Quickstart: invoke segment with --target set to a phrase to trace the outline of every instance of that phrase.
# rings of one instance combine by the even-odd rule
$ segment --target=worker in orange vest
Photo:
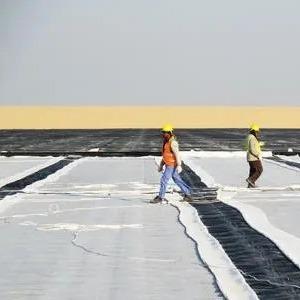
[[[164,199],[167,188],[167,185],[170,179],[172,178],[174,182],[178,185],[182,192],[184,196],[181,201],[191,202],[192,200],[190,187],[183,181],[179,174],[182,172],[181,158],[180,158],[178,141],[173,133],[173,127],[168,124],[163,127],[161,131],[163,139],[162,156],[163,157],[157,171],[162,172],[164,169],[160,182],[160,188],[159,195],[150,201],[150,203],[161,203]]]

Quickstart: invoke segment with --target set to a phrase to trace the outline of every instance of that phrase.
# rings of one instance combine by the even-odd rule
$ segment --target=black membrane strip
[[[248,225],[241,214],[238,210],[220,201],[217,201],[217,195],[215,195],[215,201],[197,201],[190,204],[196,209],[201,220],[207,228],[210,234],[217,239],[231,260],[245,279],[249,286],[253,289],[260,299],[300,299],[300,270],[277,246],[274,242],[258,232]],[[196,191],[205,193],[206,191],[212,195],[215,191],[212,191],[202,182],[200,177],[192,170],[188,166],[184,165],[182,175],[183,179]]]
[[[63,159],[59,161],[36,172],[16,181],[9,183],[5,185],[0,188],[0,200],[2,200],[5,196],[12,195],[13,195],[21,191],[27,186],[37,181],[43,180],[44,179],[50,175],[61,169],[69,164],[75,160],[73,159]]]
[[[273,157],[267,157],[266,159],[277,162],[290,166],[300,169],[300,163],[295,162],[282,159],[276,156],[271,156]]]
[[[39,151],[50,150],[59,152],[70,151],[87,151],[92,148],[98,147],[105,152],[117,152],[121,149],[124,151],[161,151],[161,136],[159,128],[153,129],[80,129],[32,130],[0,130],[0,151],[26,151],[31,152],[32,150]],[[175,134],[178,138],[181,150],[188,151],[192,149],[197,150],[220,151],[240,151],[244,149],[244,141],[248,133],[248,128],[240,129],[227,128],[219,129],[183,129],[175,128]],[[261,138],[265,143],[264,150],[271,151],[288,152],[288,148],[292,148],[294,152],[300,152],[300,129],[263,129],[261,132]]]

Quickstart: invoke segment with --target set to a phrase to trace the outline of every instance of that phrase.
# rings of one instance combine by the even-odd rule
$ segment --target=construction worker
[[[246,180],[248,184],[248,188],[254,188],[256,180],[259,178],[263,171],[263,168],[261,160],[261,148],[262,142],[259,142],[258,135],[258,134],[260,130],[259,126],[256,124],[252,124],[250,127],[248,136],[247,137],[246,142],[247,156],[247,160],[249,164],[250,170],[249,172],[249,176]]]
[[[158,168],[158,172],[163,172],[160,182],[160,188],[159,195],[149,202],[152,203],[161,203],[164,199],[167,188],[167,184],[172,177],[173,180],[179,187],[184,196],[181,201],[186,201],[191,202],[192,200],[190,188],[182,179],[179,174],[182,172],[182,165],[180,156],[179,151],[179,146],[175,136],[173,133],[173,129],[172,125],[168,124],[163,127],[161,131],[163,140],[162,155],[162,159]]]

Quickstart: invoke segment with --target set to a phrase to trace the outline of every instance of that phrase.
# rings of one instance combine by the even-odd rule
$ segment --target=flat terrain
[[[105,130],[0,130],[0,151],[82,151],[86,151],[92,148],[98,148],[102,151],[115,152],[124,151],[128,152],[133,151],[161,151],[161,142],[160,131],[155,129],[134,129],[110,130]],[[180,143],[181,150],[202,150],[213,151],[244,150],[244,140],[247,133],[246,129],[179,129],[175,131]],[[265,150],[281,150],[286,151],[290,148],[300,151],[300,129],[267,129],[261,131],[261,139],[266,142]]]
[[[299,299],[300,291],[299,195],[300,187],[300,156],[273,156],[267,151],[263,160],[264,172],[258,182],[258,188],[253,190],[245,189],[248,167],[242,147],[247,130],[180,130],[176,132],[180,141],[184,163],[183,178],[200,193],[208,193],[210,188],[217,188],[213,201],[200,201],[190,204],[178,202],[181,196],[174,192],[172,181],[167,196],[171,203],[164,205],[152,205],[148,202],[158,192],[160,175],[153,156],[135,157],[31,157],[29,153],[37,151],[87,151],[96,148],[103,152],[160,151],[161,141],[159,130],[90,130],[0,131],[1,151],[28,151],[28,157],[0,157],[0,219],[1,237],[0,262],[1,266],[0,287],[0,299],[7,299],[151,299],[257,299],[255,293],[261,299]],[[290,148],[299,149],[299,130],[263,130],[262,139],[267,142],[266,150],[286,150]]]
[[[0,259],[1,268],[0,299],[171,299],[222,299],[214,277],[199,258],[194,242],[185,234],[184,228],[178,221],[178,211],[170,205],[149,205],[149,199],[155,195],[159,178],[153,158],[128,159],[124,158],[85,158],[74,162],[42,181],[25,188],[24,193],[4,198],[0,206],[7,205],[6,209],[0,214],[1,240]]]

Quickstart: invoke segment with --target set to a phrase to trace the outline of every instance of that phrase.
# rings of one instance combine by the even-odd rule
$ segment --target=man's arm
[[[163,160],[162,158],[160,164],[158,168],[158,172],[161,172],[163,169],[163,167],[165,164]]]
[[[260,159],[259,155],[261,154],[259,153],[257,145],[258,141],[254,138],[256,137],[252,137],[251,139],[250,137],[249,144],[249,150],[250,154],[257,158],[258,159]]]
[[[176,164],[178,172],[179,174],[182,170],[182,166],[181,166],[182,164],[181,157],[180,155],[178,142],[175,140],[171,142],[171,147],[172,151],[174,154],[176,160]]]

